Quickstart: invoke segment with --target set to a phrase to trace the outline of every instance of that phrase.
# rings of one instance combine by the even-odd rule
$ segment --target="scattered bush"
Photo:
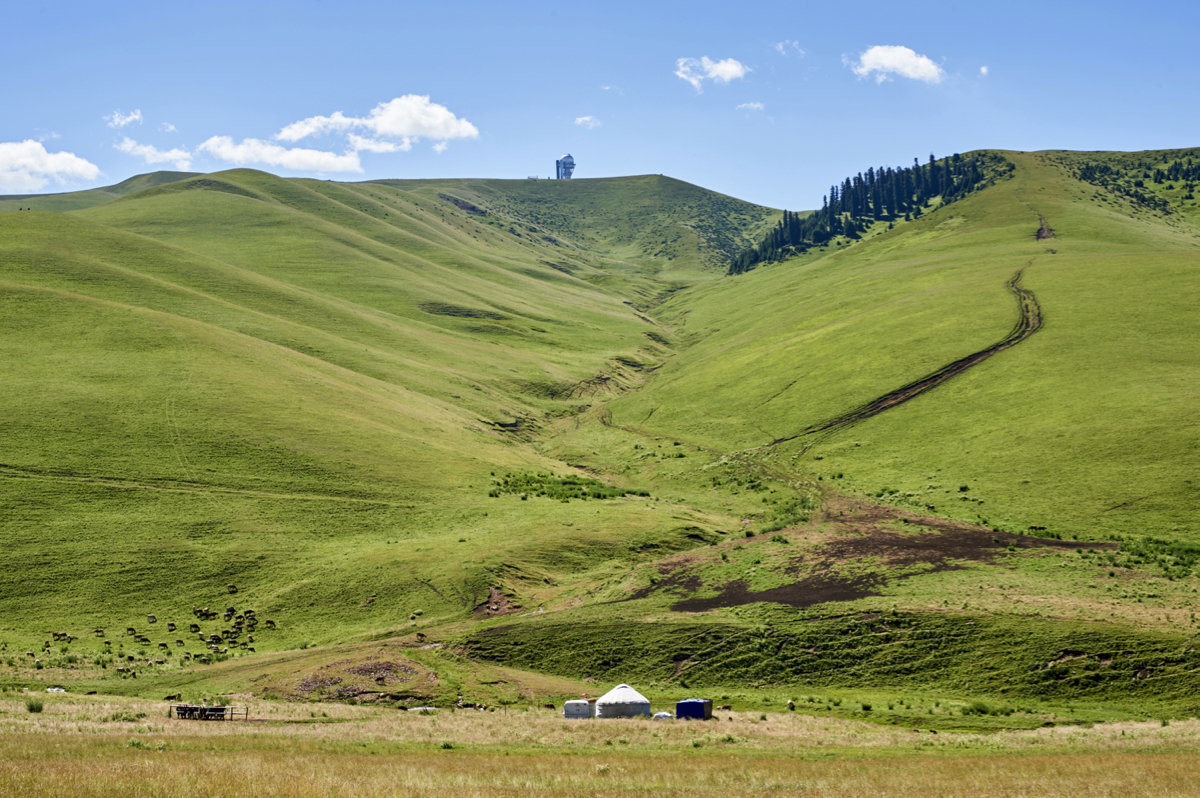
[[[508,474],[494,481],[488,496],[497,497],[503,494],[519,494],[522,500],[527,500],[529,496],[540,496],[565,501],[573,499],[610,499],[628,495],[649,497],[648,491],[634,491],[608,485],[598,480],[577,476],[558,477],[547,473]]]
[[[30,713],[42,713],[44,706],[43,701],[39,699],[30,698],[25,701],[26,710]]]
[[[136,722],[146,717],[146,713],[142,712],[134,713],[126,711],[118,711],[105,718],[105,722]]]

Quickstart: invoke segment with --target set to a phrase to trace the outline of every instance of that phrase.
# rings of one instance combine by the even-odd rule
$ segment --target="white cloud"
[[[741,110],[761,111],[765,109],[765,105],[761,102],[754,101],[740,104],[736,106],[736,109]]]
[[[0,190],[12,193],[23,193],[36,192],[51,182],[62,183],[74,180],[92,180],[100,175],[99,167],[80,157],[68,152],[49,153],[40,141],[26,140],[21,142],[0,142]]]
[[[986,77],[989,73],[989,67],[985,65],[980,67],[980,76]]]
[[[595,117],[590,115],[576,117],[573,124],[590,129],[594,129],[602,124],[600,120]]]
[[[364,151],[376,153],[387,153],[412,150],[412,140],[407,138],[397,142],[362,137],[355,134],[350,134],[347,139],[351,150],[355,152]]]
[[[103,118],[108,122],[108,127],[117,128],[122,128],[135,122],[141,125],[143,118],[140,109],[136,109],[128,114],[124,114],[118,110],[115,111],[110,115]]]
[[[164,122],[160,125],[160,129],[164,132],[168,132],[172,133],[177,132],[177,127],[173,124],[168,122]]]
[[[806,54],[806,51],[800,47],[798,41],[792,40],[784,40],[774,44],[774,49],[782,56],[787,56],[794,53],[802,57]]]
[[[179,148],[163,151],[159,150],[151,145],[141,144],[126,136],[115,147],[122,152],[139,157],[148,165],[164,163],[172,163],[179,171],[189,171],[191,167],[191,155],[186,150]]]
[[[431,102],[428,95],[409,94],[379,104],[364,117],[348,116],[339,111],[327,116],[314,116],[287,125],[274,136],[280,141],[294,142],[312,136],[334,133],[348,133],[353,130],[361,130],[371,135],[371,141],[377,142],[375,150],[369,146],[358,148],[376,152],[410,150],[413,144],[424,138],[443,144],[453,139],[471,139],[479,137],[478,129],[471,122],[458,117],[443,105]],[[380,149],[387,140],[392,140],[393,150]],[[354,137],[361,142],[369,139]],[[444,151],[445,145],[438,152]]]
[[[731,57],[717,62],[705,56],[698,60],[693,58],[677,58],[675,75],[691,84],[698,93],[702,91],[702,84],[705,79],[710,79],[718,83],[727,84],[733,80],[743,78],[751,69]]]
[[[447,141],[442,141],[434,144],[433,149],[436,153],[440,155],[447,149],[448,145]]]
[[[943,78],[944,74],[941,68],[926,56],[918,54],[910,48],[896,45],[878,45],[870,48],[861,54],[857,63],[847,62],[857,76],[864,77],[874,73],[877,82],[881,83],[896,75],[929,83],[939,83]]]
[[[289,124],[282,129],[275,135],[275,139],[292,142],[308,137],[332,132],[342,132],[353,128],[358,120],[344,116],[339,110],[330,116],[320,116],[312,117]]]
[[[610,84],[600,86],[602,91],[611,92],[621,95],[625,94],[623,90],[620,86]]]
[[[357,152],[352,150],[340,155],[330,152],[304,148],[286,148],[277,144],[248,137],[237,143],[229,136],[214,136],[202,143],[196,150],[236,165],[256,164],[302,171],[329,172],[363,172]]]

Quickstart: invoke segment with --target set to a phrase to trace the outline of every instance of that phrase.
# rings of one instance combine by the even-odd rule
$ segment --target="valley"
[[[1130,182],[1198,151],[1148,153],[989,153],[996,172],[964,195],[728,276],[727,264],[767,235],[782,214],[658,175],[566,181],[392,180],[346,183],[280,178],[252,170],[146,175],[107,190],[0,200],[0,327],[5,387],[0,402],[2,524],[6,575],[0,585],[0,687],[148,698],[168,694],[449,707],[459,695],[488,705],[535,707],[608,682],[631,681],[669,697],[707,690],[746,713],[801,692],[848,698],[826,712],[864,721],[863,703],[893,705],[865,720],[910,724],[900,697],[1028,707],[1024,714],[958,713],[936,721],[948,730],[1190,717],[1196,711],[1197,463],[1195,315],[1200,214],[1181,191]],[[250,633],[244,618],[272,619]]]

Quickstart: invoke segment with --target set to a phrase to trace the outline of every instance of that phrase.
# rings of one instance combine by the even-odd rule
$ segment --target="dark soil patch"
[[[746,583],[739,580],[728,584],[719,595],[713,597],[686,599],[671,606],[673,610],[683,612],[697,612],[758,602],[772,602],[802,608],[833,601],[849,601],[877,594],[873,589],[884,582],[877,576],[843,577],[833,574],[816,574],[795,583],[761,591],[750,591]]]
[[[444,193],[439,195],[439,198],[465,211],[470,214],[480,216],[488,214],[486,210],[465,200]]]
[[[697,612],[758,602],[772,602],[802,608],[833,601],[850,601],[874,595],[886,584],[919,575],[961,569],[969,563],[991,563],[1008,551],[1043,548],[1078,549],[1115,549],[1114,543],[1061,540],[1028,536],[994,530],[972,524],[913,514],[884,505],[833,498],[818,521],[833,530],[834,536],[803,556],[794,558],[784,572],[798,581],[755,592],[741,579],[723,585],[716,596],[701,598],[690,597],[705,587],[702,578],[691,570],[697,558],[685,555],[664,560],[657,567],[663,578],[630,594],[629,601],[661,593],[685,597],[671,606],[674,611]],[[909,534],[892,528],[898,520],[913,528]],[[870,573],[844,573],[859,564],[865,564]]]
[[[477,615],[485,617],[491,617],[516,614],[523,608],[511,598],[503,593],[498,587],[490,587],[488,599],[474,607],[473,612]]]
[[[680,569],[669,576],[643,588],[637,590],[630,594],[626,600],[634,600],[646,598],[660,592],[665,592],[680,595],[688,595],[698,591],[703,587],[703,582],[699,576]]]

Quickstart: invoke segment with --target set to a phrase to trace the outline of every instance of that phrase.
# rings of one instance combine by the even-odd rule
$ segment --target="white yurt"
[[[586,699],[581,699],[577,700],[569,700],[564,703],[564,718],[571,719],[587,719],[595,716],[595,699],[590,700]]]
[[[597,699],[595,713],[598,718],[617,717],[636,717],[643,716],[647,717],[651,716],[650,701],[627,684],[620,684],[601,697]]]

